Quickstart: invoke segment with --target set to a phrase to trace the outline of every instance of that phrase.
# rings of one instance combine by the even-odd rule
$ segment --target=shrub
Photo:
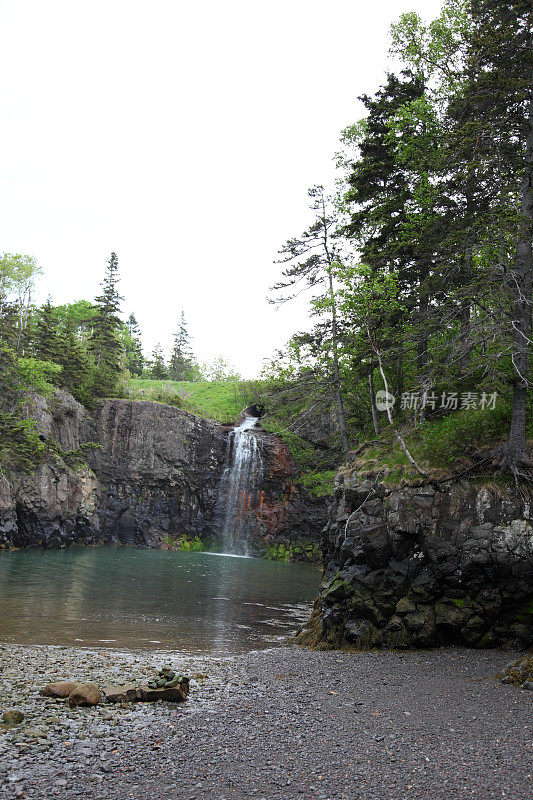
[[[420,441],[415,444],[418,456],[436,466],[443,466],[452,467],[456,461],[478,450],[496,443],[507,435],[510,418],[510,410],[505,404],[492,410],[471,410],[454,413],[440,420],[423,426],[416,434]]]

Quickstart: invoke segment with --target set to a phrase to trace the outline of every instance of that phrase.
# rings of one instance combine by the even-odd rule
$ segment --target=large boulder
[[[2,721],[4,725],[11,726],[15,726],[21,723],[24,719],[24,713],[17,709],[9,709],[4,711],[2,715]]]
[[[87,706],[95,706],[101,701],[101,693],[98,687],[93,683],[90,682],[76,685],[71,692],[68,699],[68,703],[70,707]]]
[[[103,694],[106,702],[112,703],[133,702],[139,701],[148,702],[154,702],[159,700],[163,700],[171,702],[182,702],[187,698],[189,691],[189,679],[184,677],[178,685],[171,687],[154,689],[146,686],[137,687],[131,684],[127,685],[112,686],[108,686],[103,689]]]
[[[79,682],[69,681],[59,681],[47,684],[41,691],[40,694],[45,697],[68,698],[72,691],[78,686]]]

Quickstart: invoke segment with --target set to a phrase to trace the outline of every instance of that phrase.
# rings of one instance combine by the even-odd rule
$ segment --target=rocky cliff
[[[91,464],[100,484],[98,505],[101,530],[109,537],[118,538],[122,543],[158,546],[165,537],[200,535],[214,518],[218,484],[226,450],[225,431],[218,424],[160,403],[145,401],[106,400],[101,403],[95,415],[96,440],[102,448],[91,457]]]
[[[395,489],[376,478],[362,480],[347,469],[339,474],[323,542],[325,571],[312,618],[299,635],[300,642],[325,648],[424,647],[449,641],[474,646],[512,645],[523,647],[533,644],[533,531],[530,495],[522,497],[513,490],[497,484],[480,484],[463,480],[436,485],[426,484]]]
[[[13,475],[0,479],[0,548],[36,546],[54,547],[77,543],[117,542],[158,547],[167,539],[216,536],[216,518],[219,484],[227,453],[229,429],[173,407],[150,401],[103,400],[91,414],[64,391],[47,402],[36,397],[29,411],[44,438],[52,437],[67,452],[92,442],[97,445],[86,452],[88,466],[77,470],[69,469],[58,460],[41,465],[33,475]],[[295,486],[295,470],[288,452],[274,436],[258,433],[264,453],[266,468],[258,507],[254,510],[253,532],[259,551],[303,537],[317,541],[324,520],[309,514],[311,509]]]

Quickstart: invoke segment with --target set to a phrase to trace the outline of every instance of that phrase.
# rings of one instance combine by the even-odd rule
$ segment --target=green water
[[[0,641],[8,642],[65,645],[119,649],[155,649],[227,655],[270,646],[292,632],[308,616],[320,579],[320,571],[309,566],[203,553],[148,550],[114,547],[99,547],[62,550],[31,550],[0,553]]]

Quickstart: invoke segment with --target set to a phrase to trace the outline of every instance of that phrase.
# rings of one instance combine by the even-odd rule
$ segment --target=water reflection
[[[155,644],[162,648],[198,652],[235,653],[264,646],[292,629],[307,616],[311,602],[316,594],[320,573],[313,567],[245,558],[224,557],[217,554],[158,551],[127,548],[102,547],[49,551],[30,550],[0,554],[0,640],[24,643],[76,644],[148,649]]]

